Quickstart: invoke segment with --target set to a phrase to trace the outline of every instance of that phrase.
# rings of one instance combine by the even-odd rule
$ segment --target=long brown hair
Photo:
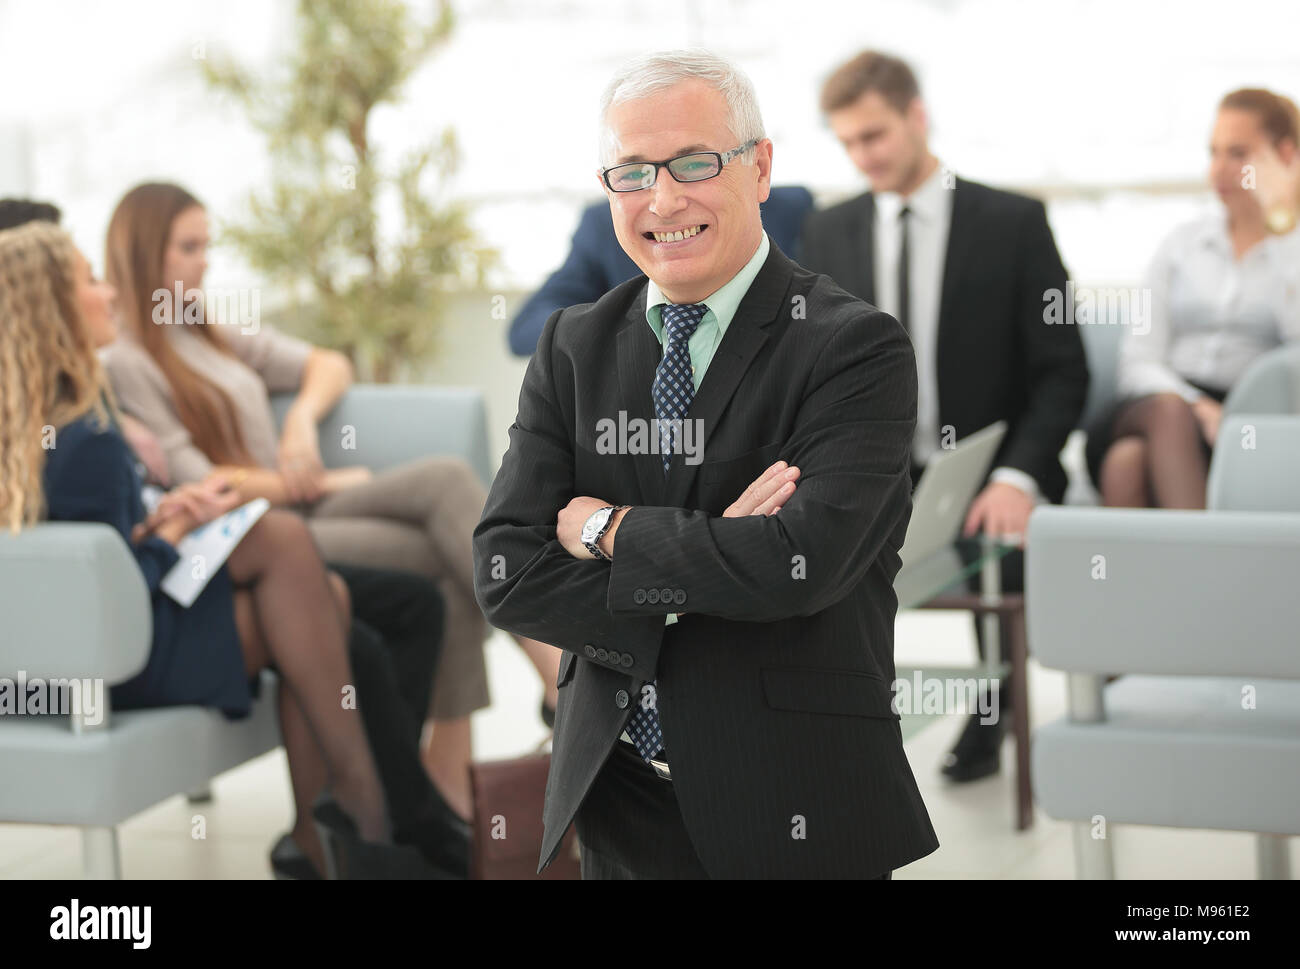
[[[90,334],[83,321],[76,296],[75,247],[70,237],[55,225],[40,221],[0,232],[0,524],[15,532],[42,519],[45,508],[42,479],[48,442],[46,428],[56,429],[91,411],[107,425],[106,381]]]
[[[144,183],[130,190],[117,205],[109,224],[106,248],[106,279],[115,287],[124,326],[158,365],[170,387],[179,418],[189,432],[195,446],[216,464],[256,465],[247,450],[231,398],[222,388],[186,364],[173,346],[168,327],[154,323],[154,293],[161,289],[170,293],[176,282],[163,280],[165,256],[175,216],[192,207],[203,207],[197,198],[181,187],[170,183]],[[198,334],[224,353],[232,353],[216,326],[197,325]],[[185,308],[175,305],[171,311],[180,316]]]

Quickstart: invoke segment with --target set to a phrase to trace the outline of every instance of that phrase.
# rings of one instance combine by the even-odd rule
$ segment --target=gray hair
[[[747,75],[728,61],[703,49],[663,51],[642,56],[624,66],[606,88],[600,103],[599,126],[599,155],[602,166],[611,163],[619,150],[618,140],[608,123],[608,111],[616,105],[650,96],[690,79],[700,79],[724,95],[728,108],[727,125],[737,145],[765,137],[762,119],[753,85]],[[756,150],[751,148],[738,157],[743,164],[754,164]],[[718,146],[724,151],[733,146]]]

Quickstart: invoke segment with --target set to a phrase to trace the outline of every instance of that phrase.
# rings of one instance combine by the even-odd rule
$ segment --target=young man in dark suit
[[[902,60],[867,50],[838,68],[824,84],[820,108],[857,168],[871,181],[872,191],[808,217],[800,259],[810,269],[828,274],[847,291],[899,317],[915,345],[919,388],[917,432],[912,451],[914,481],[935,452],[996,421],[1005,420],[1010,427],[988,480],[969,509],[964,531],[1022,541],[1031,510],[1040,501],[1060,502],[1067,480],[1057,457],[1083,408],[1089,379],[1082,343],[1075,326],[1046,324],[1044,310],[1053,293],[1063,299],[1067,278],[1041,202],[956,177],[929,151],[927,116],[914,75]],[[968,781],[996,772],[1005,716],[988,725],[974,713],[942,768],[953,781]],[[1016,551],[1002,561],[1004,591],[1023,589],[1023,554]],[[1005,681],[1000,691],[1003,712],[1011,694]]]
[[[550,863],[571,821],[578,827],[584,878],[889,877],[892,870],[934,851],[938,843],[905,756],[891,692],[898,553],[910,512],[909,451],[915,423],[915,361],[898,322],[791,262],[764,234],[758,206],[768,196],[772,153],[749,79],[722,59],[694,51],[645,57],[624,70],[605,91],[602,174],[619,242],[644,273],[589,304],[558,311],[548,319],[524,380],[510,442],[474,537],[477,597],[492,624],[539,637],[564,649],[540,868]]]

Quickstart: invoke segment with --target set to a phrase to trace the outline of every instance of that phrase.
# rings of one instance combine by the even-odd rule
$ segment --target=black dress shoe
[[[430,865],[446,873],[445,878],[469,879],[470,852],[472,827],[459,816],[443,798],[431,781],[425,808],[416,820],[394,831],[394,842],[417,847]]]
[[[274,876],[278,880],[322,880],[322,876],[310,859],[303,853],[290,833],[286,832],[276,843],[270,854],[270,861]]]
[[[980,723],[980,714],[972,712],[969,716],[961,737],[945,757],[940,771],[953,782],[963,783],[979,779],[996,773],[1000,770],[1000,747],[1004,729],[1002,719],[995,723]]]
[[[455,875],[429,864],[419,850],[411,845],[374,843],[362,840],[354,822],[326,791],[319,796],[313,806],[312,815],[324,846],[331,880],[419,880],[452,879]]]

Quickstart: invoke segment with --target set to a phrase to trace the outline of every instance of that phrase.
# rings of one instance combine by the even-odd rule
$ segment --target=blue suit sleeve
[[[607,207],[593,206],[584,211],[574,235],[568,258],[525,303],[511,323],[509,337],[511,351],[518,356],[529,357],[534,352],[546,321],[558,309],[596,301],[623,279],[610,280],[602,264],[599,251],[601,235],[597,219],[601,217],[600,208],[606,208],[604,219],[609,220]]]
[[[161,538],[152,535],[136,545],[131,542],[130,534],[142,511],[139,499],[140,484],[124,440],[115,432],[59,434],[55,448],[60,452],[55,473],[46,476],[47,517],[52,520],[104,523],[115,528],[133,552],[153,598],[157,595],[163,578],[179,559],[176,549]]]
[[[801,186],[772,187],[768,200],[760,206],[765,229],[781,251],[799,262],[801,240],[805,220],[814,207],[814,201],[810,192]]]

